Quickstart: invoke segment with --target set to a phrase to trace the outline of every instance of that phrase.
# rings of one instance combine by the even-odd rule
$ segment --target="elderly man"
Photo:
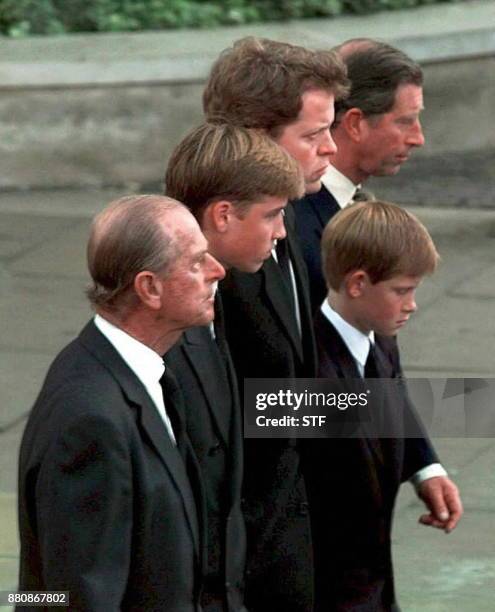
[[[88,246],[88,266],[94,284],[87,294],[97,314],[54,361],[30,415],[21,445],[19,479],[19,521],[21,545],[20,590],[69,590],[70,609],[84,611],[137,610],[198,611],[203,568],[204,518],[199,470],[183,430],[181,394],[161,358],[189,326],[208,324],[213,319],[214,284],[225,275],[222,266],[208,253],[206,241],[192,215],[177,201],[160,196],[133,196],[115,201],[94,219]]]
[[[297,221],[297,229],[303,255],[308,268],[312,307],[315,312],[326,297],[327,289],[323,278],[320,245],[323,228],[334,214],[354,199],[363,199],[360,188],[370,176],[395,175],[414,149],[423,145],[424,139],[419,117],[423,107],[423,74],[420,66],[401,51],[387,44],[368,39],[353,39],[342,44],[337,50],[347,67],[351,88],[349,96],[335,104],[335,120],[330,131],[338,148],[321,180],[323,184],[321,190],[307,195],[294,205]]]
[[[271,40],[249,37],[238,41],[223,52],[214,64],[205,89],[203,100],[207,118],[226,121],[235,125],[260,129],[291,155],[299,164],[304,176],[306,192],[316,191],[336,149],[329,130],[334,118],[334,100],[345,94],[347,83],[343,66],[337,57],[327,52],[316,52],[300,47]],[[246,440],[243,496],[248,538],[246,589],[246,606],[254,611],[279,610],[286,612],[307,612],[313,608],[313,565],[310,527],[301,457],[301,446],[296,440]],[[306,270],[293,229],[293,212],[289,203],[285,215],[287,238],[278,241],[277,248],[255,275],[232,269],[221,286],[228,342],[240,381],[248,377],[313,377],[316,371],[316,359]]]

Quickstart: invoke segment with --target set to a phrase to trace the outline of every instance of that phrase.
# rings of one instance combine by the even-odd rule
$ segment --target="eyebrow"
[[[306,136],[319,133],[324,131],[329,130],[333,123],[333,122],[329,123],[326,123],[320,127],[311,129],[306,130],[308,131],[303,132],[303,136]]]

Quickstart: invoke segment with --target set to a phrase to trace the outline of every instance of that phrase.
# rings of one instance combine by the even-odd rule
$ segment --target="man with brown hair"
[[[207,118],[261,129],[290,154],[299,164],[304,175],[306,192],[319,191],[320,181],[336,149],[329,130],[334,118],[334,100],[345,94],[347,83],[342,62],[334,55],[271,40],[249,37],[238,41],[222,53],[214,64],[205,89],[203,100]],[[246,440],[245,445],[245,465],[243,495],[248,538],[246,606],[254,610],[276,610],[307,612],[313,607],[313,565],[310,527],[301,459],[301,446],[296,440]],[[224,306],[227,337],[240,382],[246,377],[313,377],[316,365],[307,275],[294,232],[292,210],[289,204],[285,215],[287,238],[278,242],[276,250],[255,275],[231,270],[221,288]]]
[[[338,149],[322,179],[323,185],[319,191],[307,195],[294,205],[297,221],[297,230],[303,254],[309,272],[312,309],[316,312],[326,295],[326,287],[322,272],[320,246],[323,229],[331,217],[354,198],[359,199],[361,186],[371,176],[395,175],[407,160],[412,150],[425,144],[419,117],[423,107],[423,74],[420,66],[404,53],[388,44],[365,38],[348,40],[335,49],[346,65],[351,87],[348,97],[337,102],[335,108],[335,120],[330,131]]]
[[[391,548],[392,515],[396,497],[401,483],[411,479],[429,511],[420,517],[421,523],[439,528],[448,533],[454,529],[462,514],[462,504],[456,487],[441,468],[434,450],[409,399],[405,385],[395,336],[416,311],[415,292],[423,277],[434,272],[438,261],[438,254],[426,228],[411,214],[396,205],[379,201],[365,201],[351,205],[336,215],[325,228],[322,243],[324,270],[328,285],[328,296],[314,320],[319,360],[319,377],[346,379],[354,384],[361,378],[395,379],[393,384],[374,385],[367,381],[372,403],[370,412],[373,424],[363,423],[362,433],[349,439],[312,440],[312,457],[315,467],[310,473],[308,484],[316,557],[316,611],[359,610],[365,612],[390,612],[398,610],[394,588]],[[315,469],[323,465],[339,466],[339,469]],[[429,472],[425,480],[420,474],[425,471]]]
[[[68,591],[67,607],[82,612],[93,610],[166,610],[170,612],[198,612],[204,565],[204,531],[203,500],[199,469],[185,434],[181,416],[184,406],[177,385],[161,358],[189,326],[208,324],[213,318],[214,287],[225,271],[208,252],[206,241],[191,213],[177,201],[159,195],[122,197],[101,212],[94,221],[88,246],[88,265],[93,283],[87,294],[97,314],[53,362],[30,416],[22,439],[19,464],[20,591]]]
[[[166,194],[184,201],[197,219],[208,241],[209,251],[227,268],[254,274],[270,255],[275,243],[285,237],[283,213],[288,200],[303,194],[303,178],[297,163],[280,147],[261,131],[224,124],[206,123],[194,129],[177,145],[169,161],[165,179]],[[241,507],[242,459],[242,426],[237,384],[223,325],[221,289],[215,299],[216,316],[213,328],[205,327],[186,330],[182,342],[170,351],[165,359],[176,373],[188,406],[187,429],[200,464],[206,492],[208,543],[208,567],[201,600],[204,612],[238,612],[243,609],[243,600],[246,539]],[[254,545],[251,536],[247,545]]]

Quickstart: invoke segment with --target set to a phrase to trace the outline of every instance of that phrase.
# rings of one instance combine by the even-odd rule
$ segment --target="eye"
[[[313,142],[317,140],[319,133],[318,131],[317,133],[313,133],[306,136],[306,138],[309,142]]]
[[[196,272],[196,271],[200,271],[200,270],[204,264],[206,255],[204,254],[194,260],[192,264],[191,269]]]

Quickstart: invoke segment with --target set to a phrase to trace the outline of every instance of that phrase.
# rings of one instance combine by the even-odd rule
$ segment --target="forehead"
[[[333,122],[334,112],[334,94],[328,91],[319,89],[313,89],[305,92],[302,96],[302,107],[296,120],[292,125],[310,124],[321,125]]]
[[[422,278],[418,276],[413,276],[401,274],[402,275],[397,275],[387,280],[377,283],[377,285],[381,285],[387,288],[414,288],[418,286],[421,282]]]
[[[396,91],[394,105],[389,113],[395,114],[418,113],[423,109],[423,90],[421,86],[410,84],[403,84],[398,87]]]
[[[274,210],[285,207],[288,201],[287,197],[271,196],[261,196],[246,209],[246,217],[252,214],[262,214],[269,211]]]
[[[167,218],[162,220],[169,234],[172,235],[178,247],[178,257],[184,256],[205,248],[207,244],[206,240],[196,220],[188,210],[184,208],[178,208],[171,212]]]

